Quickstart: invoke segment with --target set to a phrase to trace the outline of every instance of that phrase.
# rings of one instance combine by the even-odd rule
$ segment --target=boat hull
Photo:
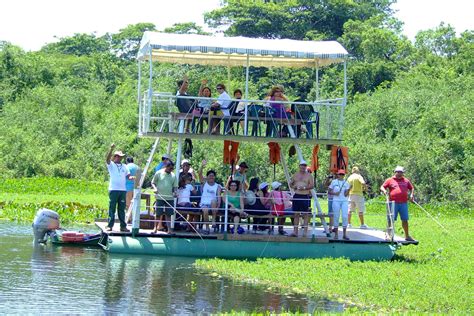
[[[212,257],[235,259],[278,258],[286,259],[291,258],[306,258],[343,257],[353,260],[389,260],[394,256],[396,247],[389,243],[355,243],[333,242],[324,243],[308,242],[277,242],[234,240],[187,238],[146,236],[108,236],[107,243],[104,248],[112,253],[141,254],[167,256]]]

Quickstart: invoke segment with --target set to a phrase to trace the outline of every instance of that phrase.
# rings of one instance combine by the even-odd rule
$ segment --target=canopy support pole
[[[247,54],[246,65],[246,72],[245,91],[245,100],[248,100],[248,95],[249,75],[249,54]],[[245,107],[244,126],[244,135],[247,136],[248,134],[248,104],[249,103],[245,102]]]
[[[150,43],[148,44],[149,52],[149,76],[148,95],[148,102],[147,121],[146,128],[145,132],[148,132],[150,128],[150,121],[152,102],[153,95],[152,84],[153,73],[152,62],[152,48]]]
[[[232,91],[231,88],[231,73],[230,60],[227,65],[227,91]],[[230,55],[228,58],[229,61],[230,57]]]
[[[342,138],[342,133],[344,121],[344,113],[347,102],[347,61],[345,58],[344,63],[344,95],[343,102],[341,108],[339,122],[338,135],[338,139],[341,140]]]
[[[142,105],[140,101],[141,97],[141,61],[138,61],[138,71],[137,94],[137,101],[139,110],[139,114],[138,127],[139,135],[142,135],[142,118],[143,120],[142,113]]]
[[[177,156],[176,159],[175,169],[176,183],[178,187],[179,184],[179,174],[181,162],[182,148],[182,137],[179,137],[178,140]],[[184,120],[180,120],[179,125],[179,134],[183,134],[184,132],[185,121]],[[173,214],[171,217],[171,221],[170,225],[173,230],[175,226],[176,215],[176,212],[173,212]],[[175,197],[174,200],[174,208],[176,209],[177,204],[177,200]],[[176,190],[178,188],[176,187],[175,187]]]
[[[315,96],[317,102],[319,99],[319,62],[320,61],[316,60],[316,64],[315,79]]]

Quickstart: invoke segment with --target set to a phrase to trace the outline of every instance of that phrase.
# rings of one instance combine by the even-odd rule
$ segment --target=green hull
[[[112,253],[142,254],[168,256],[213,257],[239,259],[253,259],[265,257],[270,258],[312,258],[335,257],[344,257],[353,260],[389,260],[394,256],[396,247],[388,243],[345,243],[341,242],[321,243],[276,242],[256,241],[228,240],[209,239],[167,238],[156,237],[108,236],[108,241],[105,249]]]

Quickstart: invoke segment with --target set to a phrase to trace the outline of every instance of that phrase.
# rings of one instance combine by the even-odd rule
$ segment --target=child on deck
[[[196,192],[193,186],[191,185],[192,179],[188,174],[184,174],[179,181],[177,195],[178,196],[177,207],[178,211],[192,211],[193,206],[190,200],[191,194],[195,194]],[[194,215],[189,215],[188,221],[192,224],[195,220]],[[188,226],[186,230],[191,232],[192,228]]]

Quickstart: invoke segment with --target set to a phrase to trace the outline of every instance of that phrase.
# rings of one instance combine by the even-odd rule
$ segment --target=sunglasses
[[[223,88],[221,87],[216,87],[217,90],[223,90]]]

